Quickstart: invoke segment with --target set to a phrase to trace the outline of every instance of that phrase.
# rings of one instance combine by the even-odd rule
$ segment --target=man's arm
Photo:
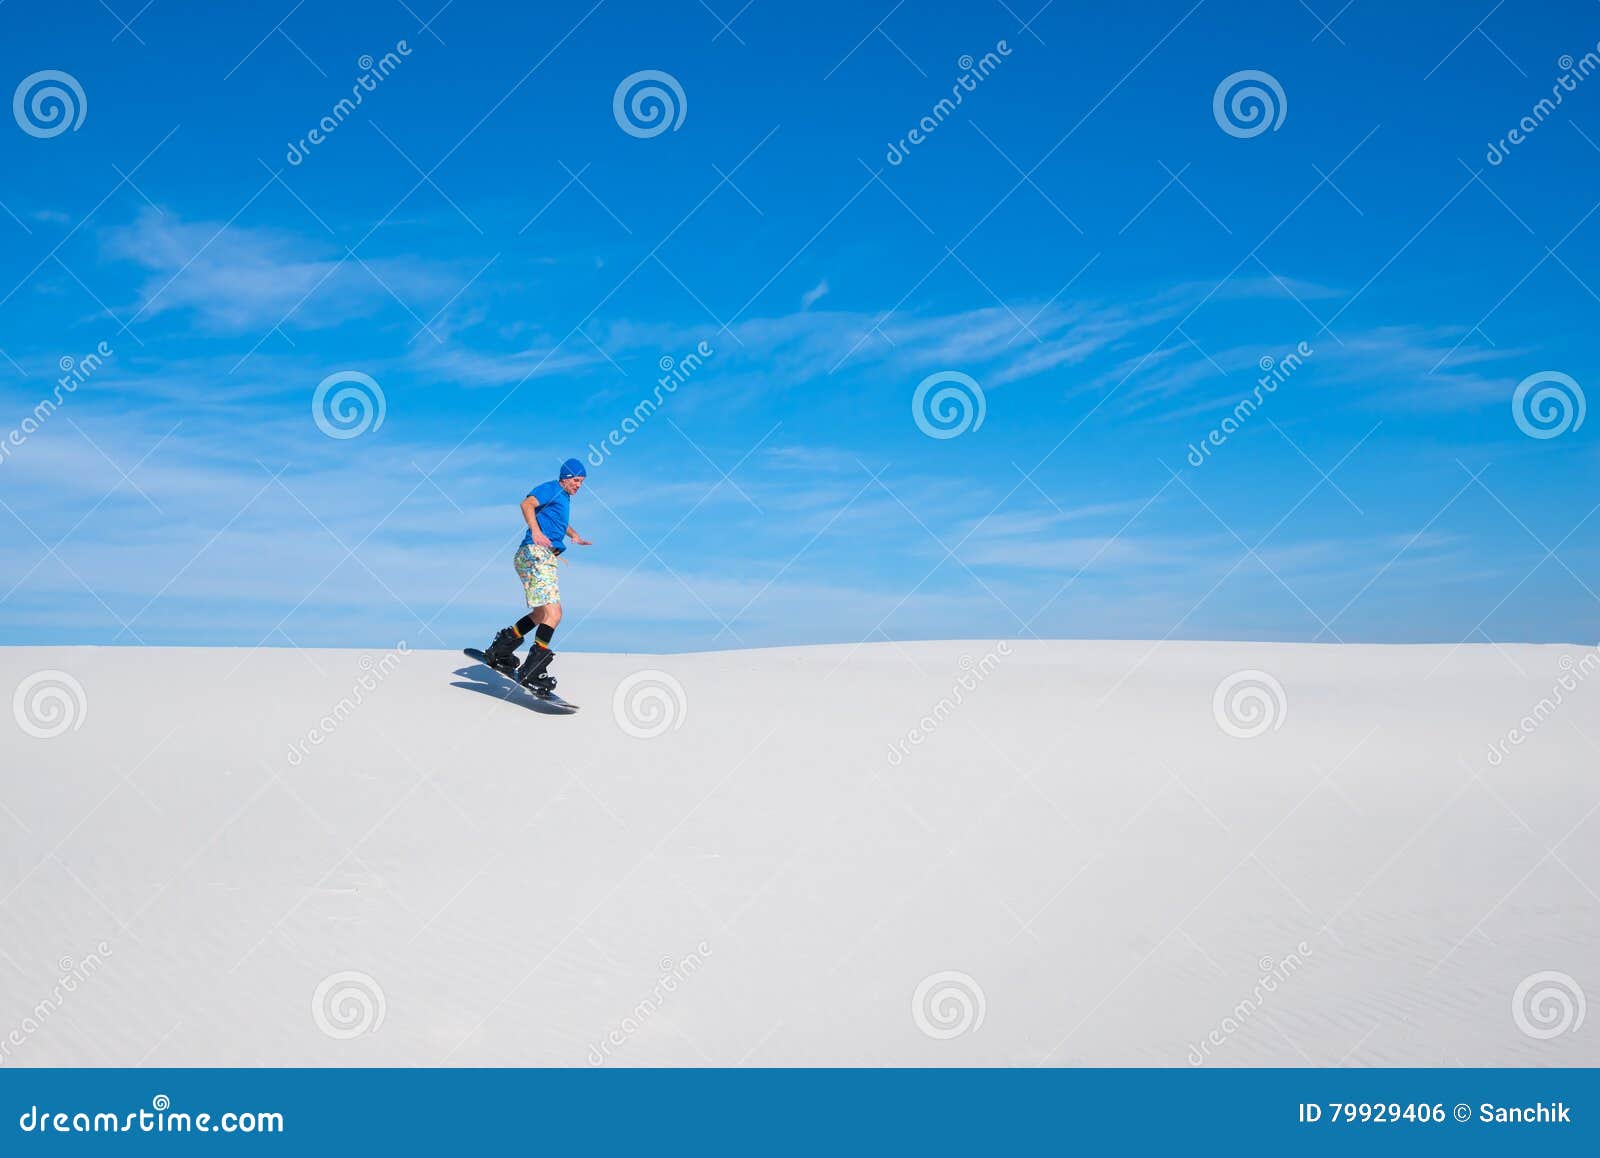
[[[592,545],[591,541],[582,538],[569,524],[567,531],[567,537],[571,538],[576,544],[585,546]]]
[[[531,495],[522,501],[520,508],[524,518],[529,528],[533,543],[550,549],[552,545],[537,523],[536,513],[540,503]]]

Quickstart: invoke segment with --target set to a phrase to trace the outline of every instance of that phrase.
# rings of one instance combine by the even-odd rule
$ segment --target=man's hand
[[[570,536],[576,545],[585,546],[593,545],[592,542],[574,533]]]
[[[534,529],[532,532],[532,541],[534,545],[542,547],[548,550],[553,549],[551,541],[540,530]]]

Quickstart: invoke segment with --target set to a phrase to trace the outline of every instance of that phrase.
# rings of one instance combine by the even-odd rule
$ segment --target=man
[[[557,558],[564,550],[567,537],[580,546],[592,545],[569,526],[570,498],[578,492],[586,478],[585,465],[573,457],[561,466],[558,479],[536,486],[520,504],[527,531],[514,559],[515,568],[524,588],[529,613],[514,624],[499,631],[484,656],[487,664],[509,675],[514,671],[517,681],[539,694],[551,694],[557,682],[547,671],[553,656],[549,643],[562,617],[557,571]],[[534,639],[528,655],[519,668],[515,664],[517,647],[531,633]]]

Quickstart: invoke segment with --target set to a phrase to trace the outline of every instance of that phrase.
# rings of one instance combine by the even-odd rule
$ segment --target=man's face
[[[559,480],[559,484],[564,491],[570,496],[576,494],[581,487],[584,481],[584,477],[571,477],[565,479]]]

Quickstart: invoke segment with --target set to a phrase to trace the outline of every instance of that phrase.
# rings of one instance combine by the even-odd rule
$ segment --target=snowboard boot
[[[547,648],[535,645],[526,659],[516,673],[515,677],[519,683],[538,694],[549,695],[556,687],[556,680],[547,670],[554,653]]]
[[[520,639],[510,627],[499,630],[489,648],[485,649],[485,663],[496,670],[508,675],[518,670],[515,651]]]

